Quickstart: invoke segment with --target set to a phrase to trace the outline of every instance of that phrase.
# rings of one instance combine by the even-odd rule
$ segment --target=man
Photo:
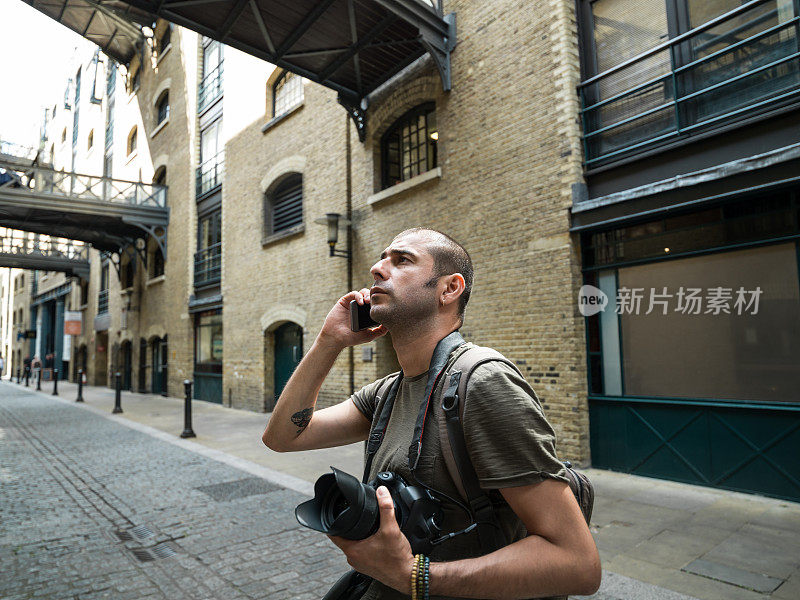
[[[314,412],[319,389],[340,352],[348,346],[366,343],[390,332],[403,375],[383,442],[373,462],[370,477],[383,470],[395,471],[412,484],[422,483],[455,499],[459,492],[445,471],[435,419],[430,418],[422,439],[423,453],[414,472],[409,469],[408,450],[434,349],[438,342],[460,327],[472,285],[472,264],[466,251],[446,234],[419,227],[399,234],[371,269],[375,286],[346,294],[332,307],[314,344],[295,371],[281,395],[262,438],[267,447],[280,452],[330,447],[367,439],[376,410],[375,393],[382,380],[368,385],[343,403]],[[433,550],[430,567],[430,594],[437,597],[521,598],[594,593],[600,582],[600,564],[596,547],[553,451],[553,433],[543,416],[535,395],[510,367],[491,362],[476,369],[469,381],[463,430],[482,489],[490,490],[490,497],[509,544],[488,554],[482,552],[474,535],[457,536]],[[411,572],[414,559],[409,544],[396,523],[391,498],[384,487],[379,488],[380,529],[366,540],[354,541],[331,537],[354,569],[375,579],[363,599],[405,598],[411,593]],[[370,315],[381,326],[355,333],[349,327],[349,302],[371,303]],[[455,501],[444,501],[445,531],[457,531],[471,522]]]

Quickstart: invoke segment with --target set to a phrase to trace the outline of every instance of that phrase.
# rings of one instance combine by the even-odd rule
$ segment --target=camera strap
[[[409,467],[412,472],[416,469],[422,449],[422,437],[431,399],[437,384],[445,370],[451,353],[465,342],[460,333],[456,330],[438,342],[434,350],[429,368],[426,388],[415,425],[413,439],[408,452]],[[376,399],[377,407],[386,393],[385,400],[380,413],[367,441],[364,476],[361,482],[368,483],[372,462],[377,451],[380,447],[384,438],[394,403],[403,375],[402,370],[395,379],[387,379],[377,392]]]

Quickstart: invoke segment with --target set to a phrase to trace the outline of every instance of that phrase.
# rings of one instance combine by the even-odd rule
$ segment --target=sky
[[[38,146],[39,135],[44,116],[44,108],[52,106],[64,93],[76,47],[86,48],[93,45],[74,32],[19,0],[0,0],[0,20],[3,24],[2,44],[0,54],[3,73],[0,83],[0,139],[28,146]]]

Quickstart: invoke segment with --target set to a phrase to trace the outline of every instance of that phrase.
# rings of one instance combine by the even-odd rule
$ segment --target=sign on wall
[[[82,335],[82,313],[78,311],[65,311],[64,316],[64,335]]]

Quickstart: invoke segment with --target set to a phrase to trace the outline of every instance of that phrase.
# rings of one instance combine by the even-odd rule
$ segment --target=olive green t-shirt
[[[513,368],[500,362],[489,362],[478,367],[471,375],[467,389],[463,427],[468,451],[482,488],[488,491],[508,543],[524,538],[527,533],[525,527],[498,491],[503,488],[533,484],[549,478],[567,482],[563,465],[556,457],[554,431],[547,421],[535,392]],[[442,456],[437,412],[441,411],[441,389],[434,394],[422,439],[422,452],[415,471],[411,473],[408,463],[408,452],[427,382],[428,372],[401,381],[383,441],[374,458],[369,476],[371,481],[381,471],[392,471],[399,474],[411,485],[423,484],[440,493],[463,502]],[[487,553],[480,548],[476,531],[454,537],[436,547],[430,555],[431,561],[446,561],[475,557]],[[364,387],[351,397],[357,408],[375,425],[384,401],[376,408],[376,394],[386,377]],[[454,502],[443,497],[443,532],[459,531],[471,523],[471,517]],[[400,600],[408,597],[375,580],[364,595],[363,600]]]

